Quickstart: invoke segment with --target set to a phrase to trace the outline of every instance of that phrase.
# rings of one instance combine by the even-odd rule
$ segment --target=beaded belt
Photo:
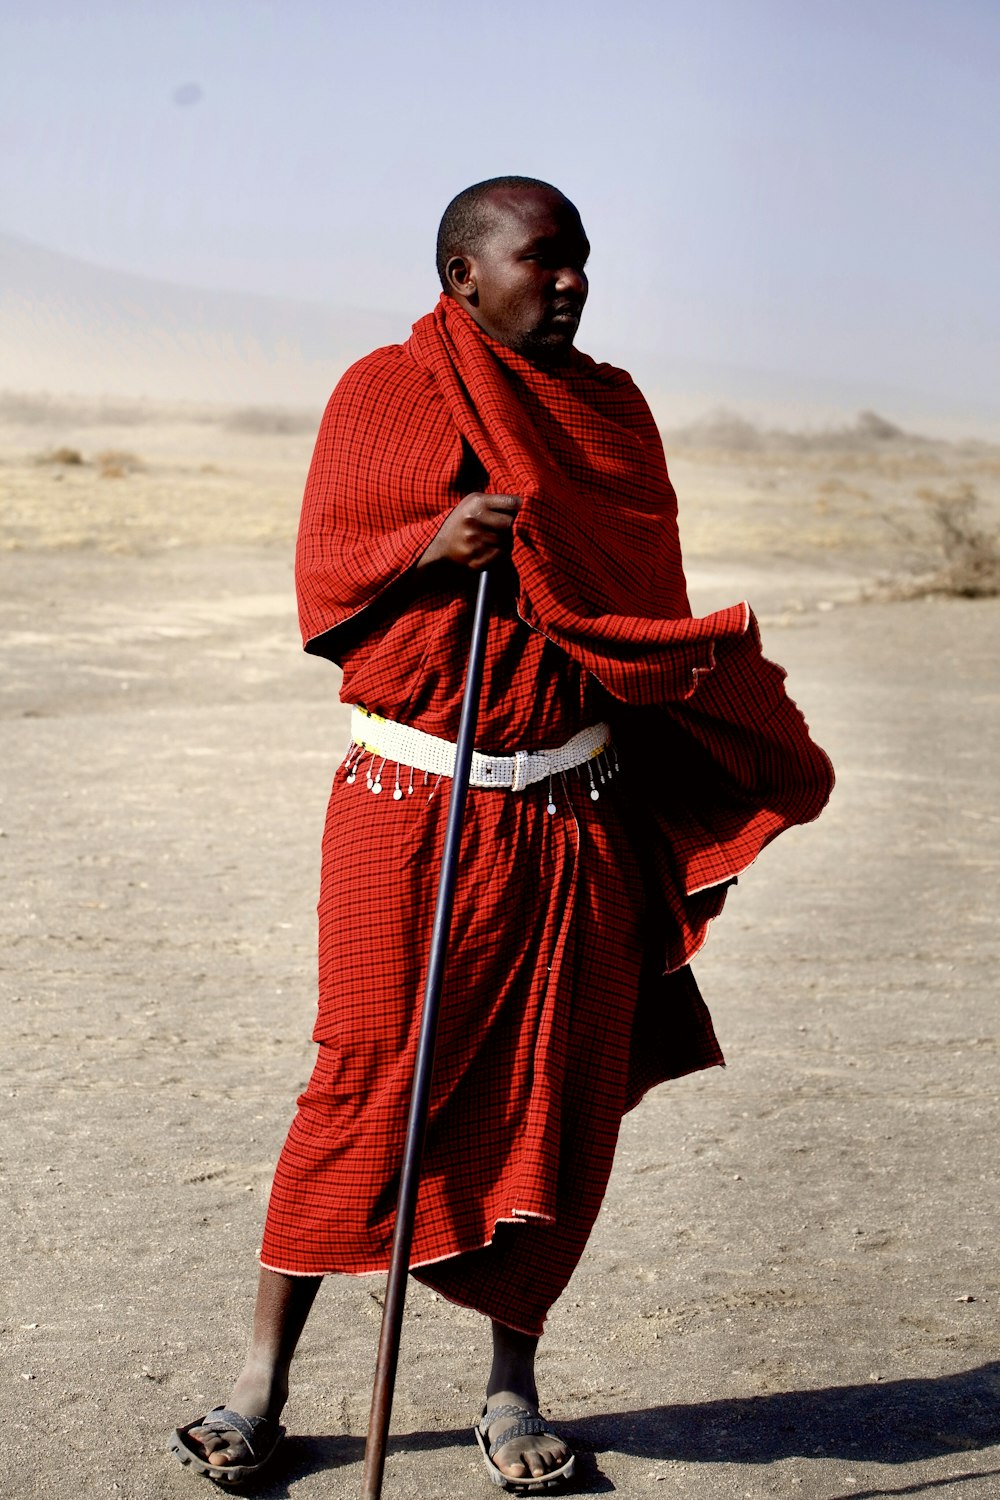
[[[344,763],[346,781],[353,784],[361,761],[368,755],[367,785],[374,794],[382,792],[382,772],[387,763],[395,766],[394,799],[413,792],[412,770],[408,783],[400,782],[401,768],[410,768],[441,777],[453,776],[457,746],[451,741],[381,717],[357,705],[351,715],[352,744]],[[549,811],[555,811],[551,796],[551,778],[584,766],[592,800],[599,799],[599,785],[606,782],[618,768],[609,726],[603,722],[580,731],[562,746],[548,750],[493,757],[474,750],[471,763],[470,786],[518,792],[531,785],[547,780],[550,784]]]

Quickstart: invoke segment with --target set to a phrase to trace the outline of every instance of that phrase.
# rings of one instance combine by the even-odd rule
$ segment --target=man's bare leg
[[[526,1407],[534,1414],[539,1409],[534,1367],[538,1339],[493,1322],[493,1362],[487,1387],[487,1409],[510,1404]],[[540,1477],[566,1462],[570,1451],[562,1440],[554,1436],[538,1435],[511,1440],[495,1453],[493,1461],[504,1474],[511,1478]],[[511,1418],[501,1418],[490,1426],[489,1434],[491,1443],[511,1424]]]
[[[322,1278],[307,1276],[289,1276],[262,1267],[260,1274],[250,1346],[245,1364],[226,1403],[230,1409],[246,1417],[264,1416],[277,1421],[287,1399],[289,1367]],[[220,1466],[246,1463],[251,1458],[241,1438],[228,1438],[196,1428],[188,1435],[201,1446],[209,1463]]]
[[[244,1416],[265,1416],[277,1421],[287,1400],[290,1364],[322,1278],[287,1275],[261,1268],[250,1347],[247,1358],[225,1405]],[[493,1322],[493,1361],[487,1388],[487,1403],[490,1408],[513,1403],[537,1412],[538,1399],[534,1368],[538,1339]],[[565,1463],[570,1451],[560,1439],[543,1435],[512,1440],[493,1457],[503,1473],[513,1478],[539,1477]],[[189,1436],[203,1448],[207,1461],[218,1466],[245,1463],[250,1456],[240,1438],[229,1439],[194,1428]],[[510,1424],[510,1419],[502,1418],[489,1429],[491,1442]]]

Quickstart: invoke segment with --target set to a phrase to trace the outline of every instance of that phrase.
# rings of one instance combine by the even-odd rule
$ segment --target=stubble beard
[[[564,330],[543,325],[525,332],[518,337],[517,342],[510,345],[515,351],[531,361],[539,363],[562,363],[571,357],[578,324],[571,329]]]

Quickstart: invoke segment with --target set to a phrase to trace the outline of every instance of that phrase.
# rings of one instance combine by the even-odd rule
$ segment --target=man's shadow
[[[937,1378],[918,1378],[611,1412],[558,1423],[580,1453],[579,1479],[563,1493],[595,1493],[615,1488],[601,1472],[596,1456],[606,1449],[652,1461],[677,1460],[689,1463],[766,1464],[794,1457],[847,1459],[854,1463],[903,1464],[983,1449],[1000,1442],[1000,1361]],[[289,1438],[276,1460],[268,1480],[254,1491],[265,1500],[290,1498],[289,1482],[303,1473],[361,1461],[365,1442],[358,1436],[314,1436]],[[445,1449],[472,1443],[471,1429],[465,1427],[394,1435],[389,1442],[388,1465],[396,1454]],[[1000,1469],[964,1471],[958,1463],[954,1475],[896,1489],[852,1490],[853,1498],[928,1493],[941,1484],[1000,1474]]]

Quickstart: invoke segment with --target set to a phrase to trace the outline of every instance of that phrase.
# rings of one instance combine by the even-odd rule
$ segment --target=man
[[[622,1116],[656,1082],[723,1061],[688,965],[734,878],[780,830],[818,815],[832,786],[830,766],[782,689],[782,672],[764,659],[747,605],[692,619],[680,564],[675,502],[654,420],[628,377],[573,350],[586,295],[589,245],[577,210],[555,187],[532,179],[502,177],[466,190],[447,208],[438,237],[442,299],[405,345],[377,351],[348,372],[329,402],[306,487],[296,563],[305,649],[340,662],[354,739],[334,782],[324,839],[320,904],[319,1057],[279,1161],[268,1211],[251,1351],[226,1405],[175,1434],[175,1454],[220,1481],[250,1478],[276,1447],[293,1353],[323,1274],[386,1269],[444,823],[477,570],[491,567],[492,612],[473,780],[469,798],[411,1265],[424,1282],[491,1319],[494,1356],[477,1436],[493,1481],[531,1492],[571,1473],[573,1454],[539,1416],[533,1358],[546,1313],[571,1276],[601,1204]]]

